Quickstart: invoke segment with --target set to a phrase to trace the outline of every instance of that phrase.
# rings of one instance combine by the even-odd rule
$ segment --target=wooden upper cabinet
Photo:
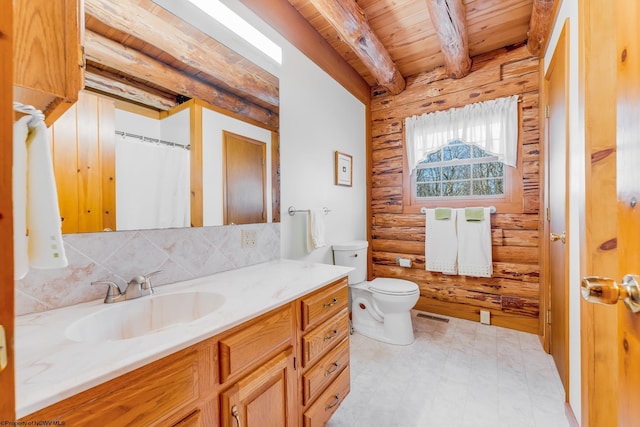
[[[81,45],[83,22],[83,0],[14,0],[14,100],[25,104],[32,105],[45,113],[48,127],[78,99],[78,93],[83,86],[83,58]]]

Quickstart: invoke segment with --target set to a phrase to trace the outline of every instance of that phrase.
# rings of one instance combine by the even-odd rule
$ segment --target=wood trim
[[[372,170],[373,166],[372,151],[372,127],[371,104],[366,102],[365,107],[365,114],[366,118],[365,122],[366,142],[366,210],[367,219],[366,232],[366,238],[369,243],[367,253],[367,280],[373,280],[374,276],[373,274],[372,243],[373,216],[372,205]]]
[[[15,383],[14,360],[14,270],[12,184],[13,142],[13,122],[14,116],[12,104],[13,86],[13,63],[9,60],[1,60],[0,65],[0,140],[3,146],[0,152],[0,239],[3,243],[0,252],[0,325],[4,326],[6,337],[8,363],[6,368],[0,372],[0,387],[2,391],[2,399],[0,399],[0,420],[15,420]],[[1,0],[0,4],[3,12],[0,16],[0,58],[13,58],[13,0]]]
[[[370,88],[368,84],[294,8],[287,0],[242,0],[240,1],[275,29],[292,44],[333,78],[354,96],[366,105],[370,100]]]
[[[194,102],[190,109],[190,201],[191,223],[191,227],[199,227],[203,226],[203,143],[202,116],[202,108],[201,104]]]
[[[585,188],[584,231],[584,274],[619,278],[617,241],[616,136],[617,107],[615,97],[611,96],[617,86],[616,27],[615,9],[610,1],[598,0],[586,0],[579,3],[579,95],[584,116],[585,158]],[[618,371],[618,340],[617,333],[618,307],[593,304],[581,300],[580,322],[581,358],[581,422],[584,427],[619,424],[618,413],[618,404],[620,393],[617,376],[610,373]]]
[[[256,120],[251,119],[247,117],[222,108],[209,103],[206,101],[197,98],[190,101],[200,106],[219,113],[252,125],[275,132],[279,130],[279,120],[274,120],[272,125],[266,124]]]
[[[271,206],[272,212],[272,222],[281,222],[281,215],[280,211],[281,207],[281,195],[280,190],[281,186],[280,171],[280,139],[278,131],[271,131],[271,163],[270,168],[271,172],[272,196],[272,202]]]
[[[549,206],[548,193],[545,189],[548,182],[549,168],[549,161],[547,153],[548,149],[548,131],[545,114],[539,114],[540,142],[540,154],[542,161],[544,173],[540,174],[540,195],[541,206],[539,223],[540,283],[539,293],[540,309],[540,340],[545,352],[550,353],[550,338],[549,329],[547,321],[547,312],[549,309],[549,285],[548,287],[549,276],[548,272],[549,266],[549,254],[547,240],[549,233],[549,221],[547,217],[547,209]],[[548,102],[549,97],[545,74],[544,56],[540,60],[539,72],[540,80],[540,95],[539,106],[543,112]]]
[[[115,145],[115,103],[107,98],[98,97],[98,133],[100,154],[99,155],[100,165],[102,180],[102,227],[104,231],[116,231],[116,226],[117,213],[116,206],[116,178]]]
[[[565,208],[564,230],[569,230],[570,207],[569,202],[570,176],[570,125],[569,121],[570,85],[569,76],[570,62],[570,42],[569,38],[570,30],[570,21],[566,18],[555,49],[560,48],[561,42],[564,46],[563,58],[567,61],[565,65],[564,85],[565,109],[566,114],[565,133]],[[569,250],[571,237],[568,233],[564,249],[565,262],[564,281],[565,285],[563,297],[567,304],[563,311],[563,320],[566,327],[565,355],[566,377],[562,379],[565,389],[565,399],[568,403],[570,394],[569,385],[570,362],[569,335],[569,303],[570,299],[569,290]],[[550,306],[551,285],[550,262],[545,267],[545,275],[547,280],[543,285],[546,290],[546,307]],[[555,53],[550,62],[545,75],[545,100],[549,99],[550,95],[548,90],[550,74],[555,65],[556,58]],[[548,252],[550,242],[549,238],[550,230],[548,221],[545,221],[545,231],[542,242],[543,248]],[[550,152],[549,146],[548,119],[545,123],[545,154]],[[549,169],[549,159],[547,154],[545,161],[547,174]],[[548,200],[545,209],[549,207],[550,202]],[[550,183],[547,175],[546,184]],[[546,332],[548,334],[548,324]]]

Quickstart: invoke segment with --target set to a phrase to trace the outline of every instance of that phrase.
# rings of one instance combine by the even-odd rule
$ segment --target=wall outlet
[[[241,232],[241,247],[244,248],[252,248],[256,247],[257,241],[257,231],[255,230],[248,230],[242,229]]]
[[[480,323],[490,325],[490,314],[492,314],[488,311],[482,310],[480,310]]]
[[[396,260],[401,267],[405,267],[410,268],[411,266],[411,259],[407,259],[398,257]]]

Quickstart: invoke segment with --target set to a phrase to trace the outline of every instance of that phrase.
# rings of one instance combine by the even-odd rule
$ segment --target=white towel
[[[29,123],[29,133],[26,141],[27,151],[27,186],[26,197],[27,201],[26,220],[28,235],[28,258],[30,267],[46,269],[63,268],[68,265],[61,233],[61,221],[58,200],[47,128],[43,120],[35,120],[34,124]]]
[[[458,245],[456,226],[456,210],[452,208],[450,219],[435,220],[435,209],[427,209],[425,215],[426,219],[425,228],[426,233],[425,238],[425,248],[426,270],[430,271],[441,272],[445,274],[457,274],[457,267]]]
[[[316,249],[326,245],[325,238],[324,209],[310,209],[308,214],[307,227],[307,250],[309,254]]]
[[[464,209],[457,209],[458,223],[458,271],[460,275],[479,277],[492,277],[492,244],[491,239],[490,208],[484,208],[484,216],[482,221],[466,221]]]
[[[28,133],[28,123],[32,118],[29,116],[24,116],[14,123],[13,132],[13,166],[12,170],[13,184],[12,190],[13,200],[14,252],[14,276],[16,280],[24,278],[28,271],[29,266],[28,253],[28,245],[26,215],[27,205],[27,153],[26,144]]]

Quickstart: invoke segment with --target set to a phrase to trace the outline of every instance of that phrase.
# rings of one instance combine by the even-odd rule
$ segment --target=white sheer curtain
[[[406,146],[409,167],[412,171],[428,154],[436,151],[454,140],[460,140],[466,143],[471,143],[492,154],[498,156],[498,160],[511,167],[516,167],[517,157],[518,125],[518,96],[514,95],[509,97],[471,104],[458,108],[410,117],[405,120]]]
[[[183,148],[140,141],[128,137],[124,139],[116,138],[116,230],[131,230],[190,226],[190,202],[189,151]]]

